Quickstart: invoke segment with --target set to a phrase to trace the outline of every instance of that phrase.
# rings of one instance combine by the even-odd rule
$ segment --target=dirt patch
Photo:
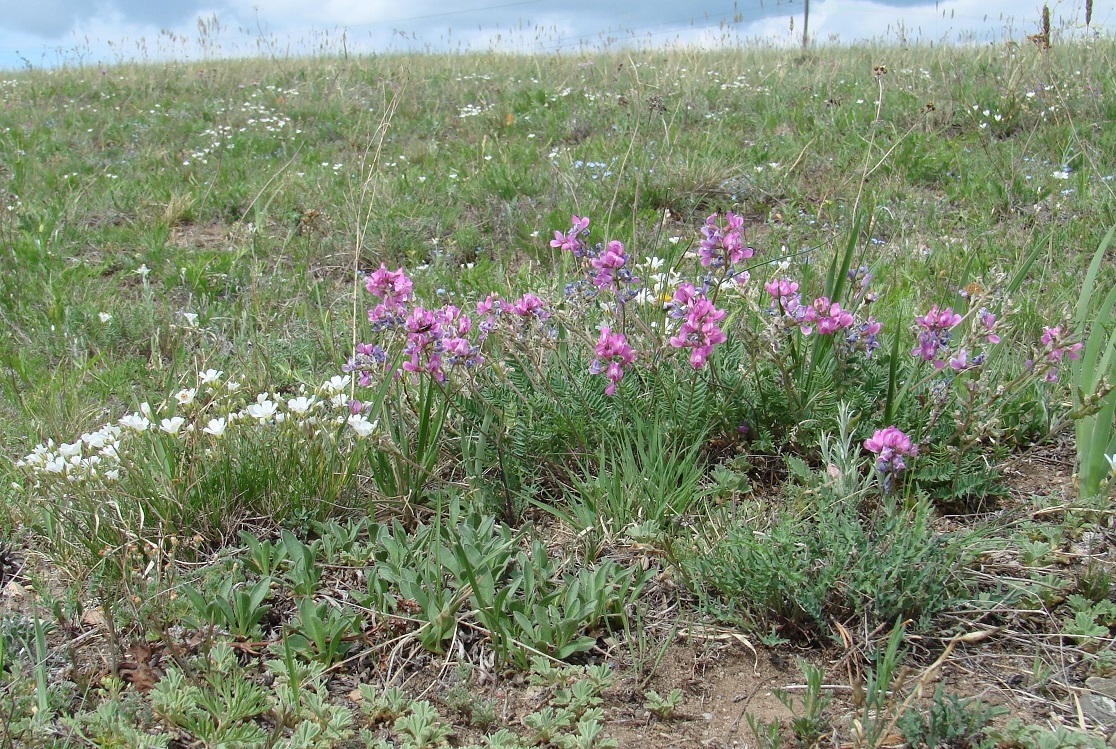
[[[226,247],[232,234],[232,229],[223,222],[211,222],[202,224],[188,223],[180,223],[174,226],[171,233],[170,242],[175,247],[186,249],[220,249]]]
[[[754,654],[741,644],[706,642],[692,643],[682,639],[669,648],[653,678],[642,690],[634,678],[625,679],[615,693],[626,700],[619,700],[606,711],[610,733],[622,747],[730,747],[754,744],[746,718],[747,713],[764,722],[780,721],[790,717],[790,712],[773,694],[774,689],[798,683],[800,675],[794,665],[764,652]],[[669,720],[656,719],[643,705],[647,689],[665,696],[676,688],[683,689],[684,701]]]

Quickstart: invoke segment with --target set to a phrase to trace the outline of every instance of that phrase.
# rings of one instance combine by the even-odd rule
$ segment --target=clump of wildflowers
[[[601,330],[599,340],[594,348],[595,358],[589,368],[590,373],[596,375],[604,371],[609,382],[605,389],[606,395],[614,395],[616,385],[623,376],[625,367],[631,364],[635,358],[634,350],[627,342],[624,333],[612,333],[609,327],[605,326]]]
[[[128,413],[71,443],[56,444],[52,439],[39,445],[15,464],[32,479],[34,489],[45,490],[44,481],[61,480],[68,484],[81,483],[103,484],[120,480],[130,467],[143,462],[137,451],[145,449],[151,439],[170,441],[185,448],[201,446],[208,450],[235,429],[310,428],[314,437],[335,438],[337,432],[321,431],[321,427],[331,425],[339,430],[348,423],[357,438],[369,437],[377,426],[376,421],[348,419],[351,402],[345,391],[350,382],[349,375],[338,375],[325,382],[316,393],[281,394],[264,392],[246,404],[236,394],[241,384],[229,379],[222,387],[219,379],[223,373],[212,369],[198,373],[199,381],[196,387],[179,390],[158,407],[142,402],[136,411]]]
[[[892,477],[896,475],[906,467],[904,457],[913,456],[917,453],[917,445],[912,445],[909,436],[894,426],[889,426],[874,432],[873,436],[864,442],[865,449],[876,455],[875,469],[883,476],[884,491],[889,491]]]

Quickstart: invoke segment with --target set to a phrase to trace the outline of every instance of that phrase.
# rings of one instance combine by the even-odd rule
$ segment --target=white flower
[[[177,402],[182,406],[187,406],[193,403],[197,392],[195,388],[189,388],[178,391],[175,395]]]
[[[200,384],[212,384],[218,382],[220,377],[223,373],[223,371],[219,371],[212,369],[208,369],[204,372],[199,374]]]
[[[216,438],[220,438],[225,434],[227,427],[227,423],[224,417],[210,419],[203,431],[205,433],[211,435]]]
[[[277,411],[277,405],[269,399],[267,393],[260,393],[257,398],[257,402],[248,406],[245,410],[249,416],[256,419],[262,423],[273,417]]]
[[[316,398],[312,396],[308,398],[303,396],[287,400],[287,406],[290,411],[298,415],[306,414],[316,403]]]
[[[141,276],[142,279],[145,280],[150,272],[150,270],[145,263],[133,272]]]
[[[119,479],[119,469],[112,469],[105,472],[104,477],[107,480],[111,481],[115,481]]]
[[[361,414],[353,414],[348,418],[347,422],[360,438],[369,436],[376,427],[377,422],[369,420]]]
[[[661,258],[653,256],[645,257],[644,267],[651,271],[655,271],[662,267],[665,261]]]
[[[131,429],[137,432],[145,432],[150,424],[149,420],[138,413],[134,413],[122,417],[119,421],[120,425],[128,429]]]
[[[62,473],[65,469],[67,465],[65,459],[61,456],[52,456],[46,463],[44,466],[44,470],[51,473]]]
[[[185,421],[184,417],[176,416],[175,417],[162,419],[160,425],[160,429],[170,435],[177,435]]]
[[[67,458],[70,458],[74,456],[80,456],[82,449],[82,443],[80,441],[73,443],[62,443],[59,447],[59,454]]]
[[[226,382],[226,387],[229,392],[234,392],[241,387],[241,383],[234,381],[230,379],[230,380]]]
[[[197,313],[183,312],[181,314],[186,321],[188,326],[193,327],[197,324],[198,317]]]
[[[1056,179],[1065,180],[1069,178],[1070,174],[1068,170],[1064,169],[1053,172],[1051,176]]]
[[[344,393],[338,393],[330,397],[330,405],[335,408],[338,409],[348,408],[348,396]]]
[[[144,416],[149,419],[153,418],[151,406],[148,402],[142,402],[139,407],[139,412]]]
[[[104,312],[99,312],[98,316],[102,324],[106,324],[112,319],[112,315],[108,313]]]
[[[100,455],[106,459],[119,460],[119,454],[117,450],[117,443],[113,443],[107,445],[100,450]]]
[[[101,449],[106,443],[109,437],[109,436],[103,429],[92,433],[85,433],[81,436],[81,440],[91,448],[97,450]]]
[[[1111,470],[1116,474],[1116,454],[1109,455],[1106,453],[1105,457],[1110,466]]]
[[[349,375],[336,375],[324,383],[320,388],[328,394],[335,394],[340,393],[346,389],[351,380]]]

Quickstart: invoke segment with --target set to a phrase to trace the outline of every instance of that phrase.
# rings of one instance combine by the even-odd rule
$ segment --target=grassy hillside
[[[1099,735],[1029,725],[1051,713],[1082,730],[1104,725],[1084,679],[1111,673],[1116,612],[1107,544],[1113,423],[1112,248],[1097,254],[1116,218],[1116,43],[1099,37],[1069,44],[961,48],[823,47],[805,53],[760,48],[527,57],[482,54],[257,60],[31,71],[0,80],[0,443],[3,617],[0,645],[0,738],[14,746],[435,746],[443,744],[606,746],[654,720],[664,741],[731,741],[741,716],[694,725],[670,717],[705,712],[703,686],[672,676],[681,632],[698,662],[732,643],[761,647],[764,661],[802,652],[801,676],[774,672],[766,687],[805,682],[769,713],[743,705],[757,743],[1021,745],[1086,745]]]

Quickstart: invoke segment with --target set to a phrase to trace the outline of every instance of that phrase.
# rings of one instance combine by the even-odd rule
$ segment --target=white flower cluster
[[[110,481],[119,479],[119,455],[118,448],[124,427],[107,424],[94,432],[83,434],[76,442],[56,444],[53,439],[36,446],[32,452],[16,463],[17,467],[36,473],[60,476],[71,482],[100,477]]]
[[[53,439],[37,446],[15,465],[36,480],[62,478],[70,482],[119,480],[122,471],[121,446],[129,437],[151,431],[182,439],[199,432],[208,440],[221,440],[235,423],[242,421],[254,422],[259,425],[277,425],[287,422],[312,430],[312,437],[318,437],[324,428],[348,429],[359,439],[367,438],[375,431],[377,423],[358,411],[353,414],[347,390],[351,382],[350,375],[335,375],[309,394],[304,387],[299,394],[287,396],[277,393],[261,393],[243,408],[232,408],[231,399],[241,388],[241,384],[231,378],[222,382],[223,372],[210,369],[199,373],[197,387],[180,389],[168,402],[166,409],[154,409],[145,401],[138,410],[81,437],[76,442],[56,444]]]
[[[657,256],[645,258],[644,262],[636,264],[636,269],[643,280],[643,285],[636,294],[633,301],[639,304],[643,304],[661,306],[671,300],[673,291],[683,280],[682,275],[672,269],[662,272],[665,261]]]

